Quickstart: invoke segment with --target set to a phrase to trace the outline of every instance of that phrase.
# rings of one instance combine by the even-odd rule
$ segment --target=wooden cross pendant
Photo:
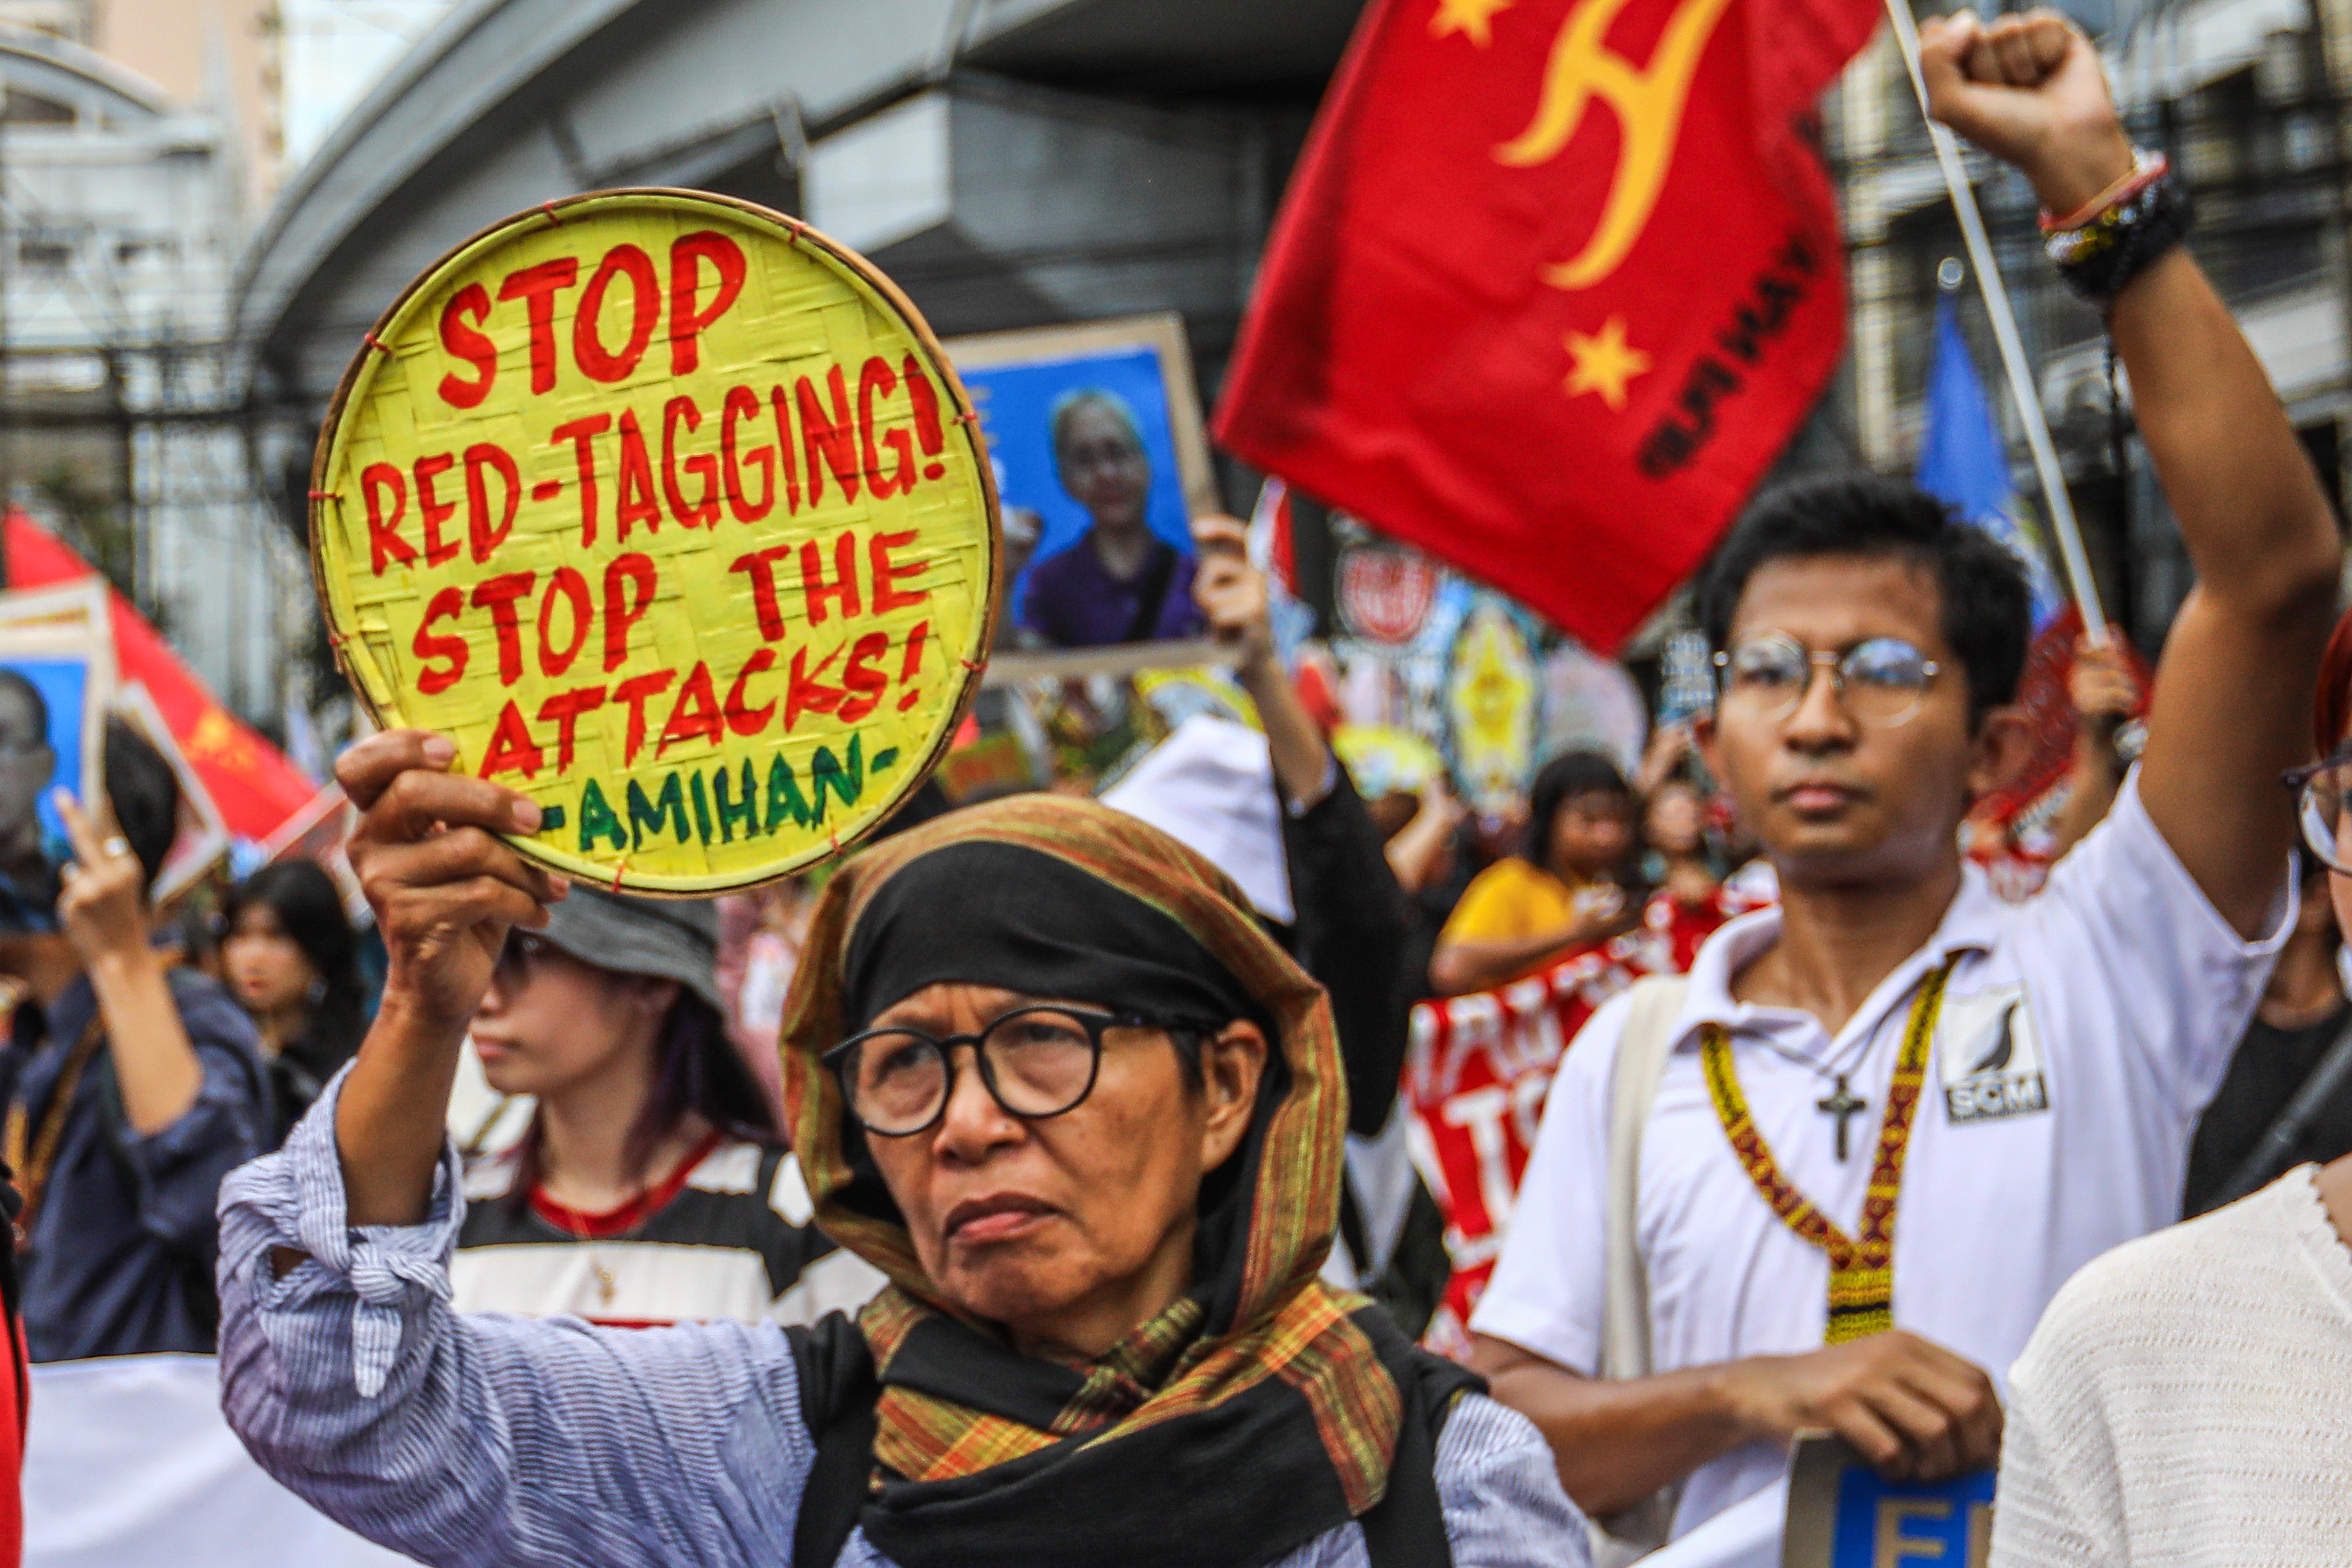
[[[1834,1089],[1832,1095],[1816,1102],[1818,1110],[1837,1118],[1835,1154],[1842,1163],[1849,1157],[1849,1124],[1853,1117],[1867,1109],[1867,1101],[1850,1093],[1846,1074],[1836,1075]]]

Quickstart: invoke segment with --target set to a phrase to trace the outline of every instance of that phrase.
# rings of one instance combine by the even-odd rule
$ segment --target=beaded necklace
[[[1912,1006],[1886,1097],[1886,1106],[1858,1233],[1849,1237],[1789,1181],[1753,1121],[1737,1079],[1727,1032],[1712,1023],[1702,1029],[1702,1060],[1711,1099],[1735,1153],[1758,1191],[1788,1228],[1826,1255],[1831,1267],[1824,1343],[1840,1343],[1893,1328],[1892,1251],[1903,1171],[1932,1038],[1951,967],[1948,964],[1927,976]],[[1849,1100],[1842,1076],[1838,1098]]]

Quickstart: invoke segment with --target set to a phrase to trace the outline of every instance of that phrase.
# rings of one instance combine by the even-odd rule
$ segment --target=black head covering
[[[949,845],[909,863],[878,889],[852,931],[845,970],[845,1015],[860,1030],[888,1006],[929,984],[958,982],[1003,987],[1043,998],[1086,1002],[1141,1016],[1156,1023],[1217,1026],[1241,1017],[1271,1025],[1233,973],[1169,915],[1061,858],[1019,845],[984,841]]]

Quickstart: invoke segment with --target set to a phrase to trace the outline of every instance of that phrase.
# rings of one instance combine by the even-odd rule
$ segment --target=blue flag
[[[2011,483],[2005,450],[1990,403],[1958,325],[1951,294],[1938,300],[1935,344],[1926,398],[1925,418],[1916,479],[1920,489],[1951,505],[1962,519],[1984,531],[2011,549],[2025,568],[2032,596],[2033,629],[2038,633],[2063,610],[2066,600],[2041,547],[2021,521],[2021,510]]]

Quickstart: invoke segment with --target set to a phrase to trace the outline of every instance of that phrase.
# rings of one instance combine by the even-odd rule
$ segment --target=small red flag
[[[1874,0],[1376,0],[1360,25],[1286,196],[1216,418],[1217,439],[1240,457],[1511,594],[1601,652],[1613,651],[1696,563],[1788,441],[1834,370],[1843,342],[1843,260],[1833,196],[1811,134],[1815,98],[1874,28]]]

